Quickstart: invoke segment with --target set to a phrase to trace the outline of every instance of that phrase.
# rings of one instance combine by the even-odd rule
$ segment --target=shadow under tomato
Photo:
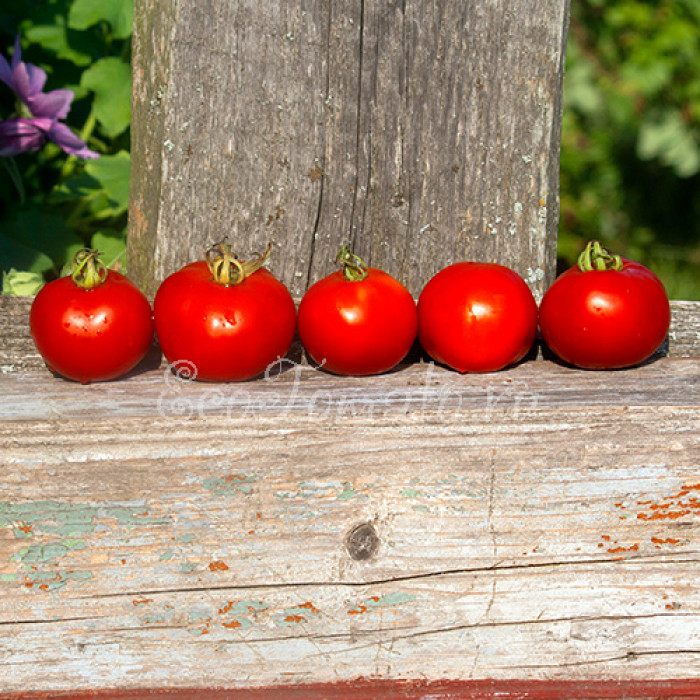
[[[497,370],[486,372],[461,372],[443,363],[435,361],[422,347],[418,341],[404,362],[409,362],[409,357],[411,363],[432,363],[457,375],[486,374],[493,374],[514,368],[531,361],[539,360],[543,359],[542,348],[543,343],[538,335],[527,354],[517,362],[511,363]]]
[[[643,361],[634,365],[625,367],[604,369],[589,369],[579,367],[563,360],[552,351],[543,340],[539,341],[541,347],[542,359],[546,360],[563,368],[577,371],[600,372],[619,372],[651,365],[668,356],[669,345],[667,336],[660,346],[650,357]]]
[[[159,346],[154,340],[143,359],[134,367],[126,373],[112,379],[82,382],[76,379],[67,377],[45,365],[47,370],[56,378],[71,383],[86,385],[121,381],[122,380],[131,378],[150,371],[158,369],[165,366],[163,363],[163,356]]]
[[[318,364],[308,355],[301,345],[302,356],[301,363],[309,366],[323,374],[332,377],[342,377],[350,379],[366,380],[374,377],[395,374],[404,371],[413,365],[434,362],[423,349],[418,340],[416,339],[406,356],[396,365],[392,368],[383,372],[368,375],[340,374],[333,372]]]
[[[164,366],[164,358],[160,348],[156,341],[154,341],[149,348],[143,359],[131,370],[120,378],[130,378],[144,373],[149,371],[156,370]]]

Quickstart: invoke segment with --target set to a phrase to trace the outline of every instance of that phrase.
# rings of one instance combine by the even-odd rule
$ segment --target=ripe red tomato
[[[535,339],[537,324],[537,306],[529,287],[517,273],[499,264],[474,262],[461,262],[449,266],[436,274],[426,285],[418,300],[419,328],[419,339],[426,352],[435,360],[461,372],[486,372],[499,370],[522,359],[530,349]]]
[[[162,350],[171,365],[185,362],[194,367],[192,378],[207,381],[243,381],[259,375],[288,351],[294,336],[296,321],[295,305],[288,289],[267,270],[261,267],[269,256],[270,246],[264,255],[252,261],[240,262],[231,254],[228,246],[218,245],[209,251],[207,259],[189,264],[165,279],[158,289],[154,302],[155,331]]]
[[[612,369],[632,366],[644,361],[657,350],[666,337],[670,323],[670,306],[664,287],[656,275],[643,265],[611,255],[596,241],[591,241],[580,256],[579,263],[559,276],[545,294],[540,305],[539,322],[543,338],[549,348],[562,360],[584,369]]]
[[[415,302],[406,288],[390,275],[376,268],[369,268],[344,246],[336,259],[344,267],[312,285],[300,302],[298,323],[300,338],[307,352],[316,363],[331,372],[342,375],[365,376],[385,372],[396,366],[408,353],[416,337],[417,315]]]
[[[74,274],[50,282],[39,291],[32,305],[30,313],[30,330],[37,348],[50,369],[68,378],[84,383],[114,379],[128,372],[144,357],[153,340],[153,327],[151,307],[147,299],[133,283],[120,273],[106,269],[97,258],[97,251],[84,250],[76,254]]]

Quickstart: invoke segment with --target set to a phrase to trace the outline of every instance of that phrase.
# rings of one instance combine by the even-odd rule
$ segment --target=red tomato
[[[657,350],[666,337],[670,323],[670,306],[664,287],[658,278],[647,268],[640,264],[611,255],[593,240],[582,254],[578,264],[560,275],[544,295],[540,307],[540,327],[544,341],[557,356],[566,362],[585,369],[612,369],[632,366],[644,361]]]
[[[486,372],[499,370],[522,359],[530,349],[535,339],[537,324],[537,306],[530,289],[518,274],[506,267],[494,263],[462,262],[451,265],[437,273],[426,285],[418,300],[419,328],[419,339],[426,352],[435,360],[461,372]]]
[[[261,268],[270,252],[253,261],[241,263],[234,259],[226,247],[216,246],[217,254],[208,255],[206,261],[193,262],[166,278],[159,288],[154,301],[155,330],[163,353],[172,366],[184,361],[195,368],[193,378],[205,381],[243,381],[259,375],[288,351],[294,336],[296,321],[295,305],[288,289],[266,269]]]
[[[299,309],[299,335],[306,350],[314,361],[328,371],[342,375],[365,376],[385,372],[396,366],[408,353],[416,337],[417,315],[415,302],[406,288],[390,275],[376,268],[370,268],[343,247],[337,259],[344,267],[312,285],[302,299]]]
[[[76,256],[76,262],[92,268],[92,276],[87,284],[89,288],[79,286],[86,283],[81,274],[85,269],[79,270],[74,280],[70,275],[50,282],[39,291],[32,305],[30,313],[30,329],[37,348],[50,369],[66,377],[83,383],[111,380],[128,372],[144,357],[153,340],[153,326],[151,308],[147,299],[133,283],[120,273],[105,268],[96,259],[97,251],[80,251]]]

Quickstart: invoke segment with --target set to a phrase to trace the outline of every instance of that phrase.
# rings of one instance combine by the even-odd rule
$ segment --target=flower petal
[[[15,37],[14,51],[12,59],[12,66],[13,70],[21,61],[21,36],[19,32]]]
[[[53,121],[48,132],[49,138],[62,148],[66,153],[86,159],[91,158],[98,158],[100,154],[89,149],[84,141],[75,134],[64,124],[57,121]]]
[[[40,93],[45,83],[47,76],[44,70],[34,65],[20,62],[14,69],[15,90],[22,101],[28,105],[30,99]]]
[[[71,90],[65,89],[60,89],[45,93],[40,93],[27,99],[27,104],[33,116],[38,117],[45,117],[53,119],[63,119],[68,115],[74,94]]]
[[[47,136],[45,132],[35,120],[21,118],[17,118],[0,122],[0,156],[13,156],[26,151],[34,151],[40,148],[46,140]]]
[[[16,88],[13,69],[4,56],[0,55],[0,80],[4,83],[14,91],[16,92]]]

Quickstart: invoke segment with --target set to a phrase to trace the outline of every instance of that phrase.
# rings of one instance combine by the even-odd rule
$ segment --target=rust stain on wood
[[[220,560],[216,560],[209,563],[209,567],[208,568],[212,571],[225,571],[229,569],[229,566],[224,562]]]
[[[700,484],[693,484],[691,485],[683,486],[681,490],[660,502],[655,502],[650,500],[642,501],[637,501],[637,505],[642,506],[648,506],[649,512],[638,512],[636,517],[640,520],[654,521],[661,520],[676,520],[689,515],[695,515],[700,514],[700,499],[695,495],[690,495],[691,493],[700,491]]]
[[[235,619],[229,622],[225,622],[221,623],[222,626],[229,629],[234,629],[239,628],[243,625],[242,624],[239,620]]]

